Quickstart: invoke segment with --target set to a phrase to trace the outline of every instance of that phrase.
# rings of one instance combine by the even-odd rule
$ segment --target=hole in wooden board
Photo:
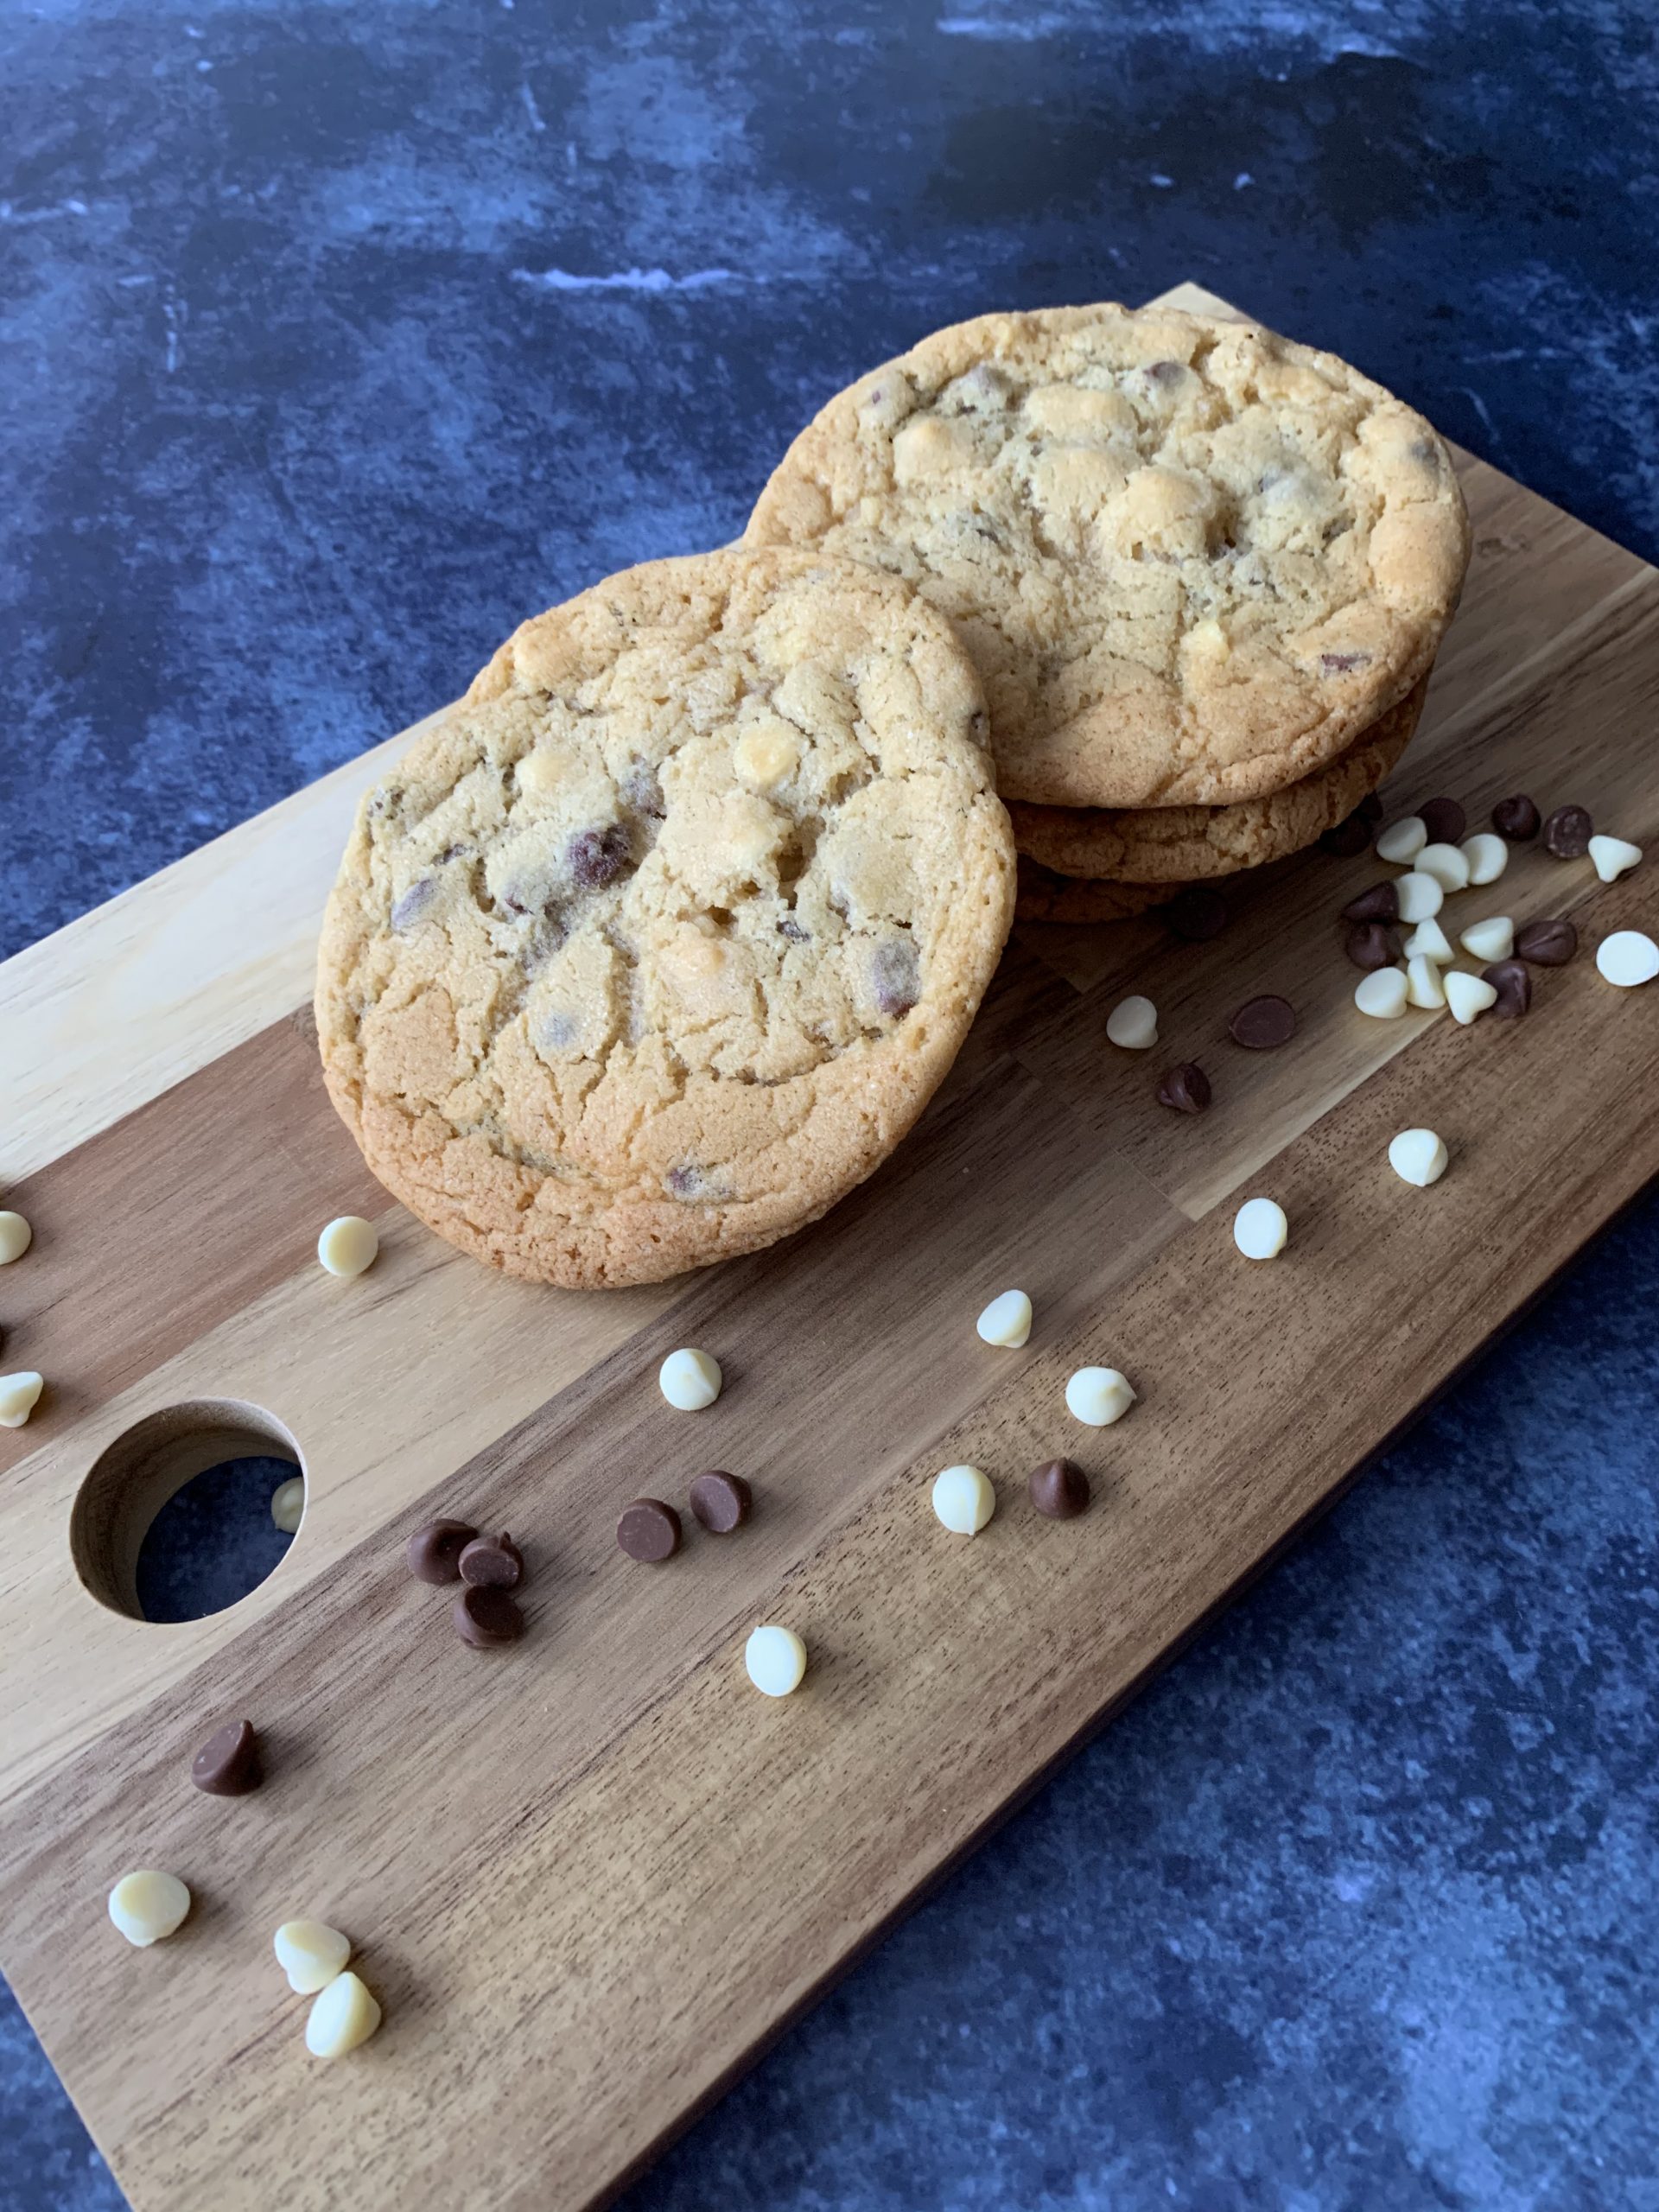
[[[70,1543],[77,1574],[92,1594],[111,1610],[141,1621],[180,1622],[223,1611],[263,1582],[279,1563],[293,1538],[272,1520],[272,1498],[281,1484],[305,1472],[298,1446],[283,1424],[257,1407],[234,1401],[197,1401],[149,1414],[109,1445],[95,1462],[78,1492],[71,1516]]]

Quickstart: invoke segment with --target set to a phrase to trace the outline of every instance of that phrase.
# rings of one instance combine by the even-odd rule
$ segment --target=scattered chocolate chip
[[[1264,995],[1244,1003],[1233,1015],[1229,1030],[1235,1042],[1249,1050],[1273,1050],[1286,1045],[1296,1031],[1296,1016],[1289,1001],[1276,995]]]
[[[1205,887],[1195,886],[1183,891],[1160,909],[1161,918],[1173,934],[1185,942],[1206,942],[1215,938],[1224,929],[1230,918],[1226,902],[1218,892]]]
[[[1389,880],[1374,885],[1349,902],[1342,910],[1343,918],[1351,922],[1371,922],[1393,923],[1399,918],[1399,899],[1395,882]]]
[[[574,881],[582,888],[599,887],[609,882],[626,864],[632,854],[628,829],[619,822],[601,830],[584,830],[571,840],[565,856]]]
[[[1416,810],[1418,817],[1423,822],[1428,842],[1459,843],[1467,826],[1465,808],[1454,798],[1441,797],[1429,800]]]
[[[1372,824],[1362,813],[1357,811],[1322,834],[1318,842],[1322,851],[1339,858],[1352,858],[1369,849],[1373,841]]]
[[[1582,806],[1568,804],[1556,810],[1544,823],[1542,832],[1544,849],[1554,857],[1565,861],[1583,858],[1587,853],[1593,828],[1591,814]]]
[[[1356,812],[1367,822],[1373,823],[1382,820],[1384,810],[1383,803],[1376,791],[1370,791],[1361,800]]]
[[[890,939],[877,946],[871,958],[872,986],[877,1006],[884,1015],[899,1016],[914,1007],[919,995],[919,980],[915,949],[907,940]]]
[[[1195,1063],[1179,1064],[1166,1071],[1159,1081],[1156,1094],[1159,1103],[1185,1115],[1196,1115],[1206,1109],[1211,1102],[1211,1086],[1202,1067]]]
[[[461,1579],[469,1586],[511,1590],[517,1587],[524,1577],[523,1554],[505,1530],[498,1536],[476,1536],[461,1553],[458,1563]]]
[[[1489,965],[1483,972],[1483,980],[1493,987],[1497,995],[1490,1011],[1500,1018],[1517,1018],[1528,1012],[1531,1000],[1531,982],[1529,969],[1520,959],[1510,958]]]
[[[664,1561],[677,1552],[681,1540],[681,1522],[675,1510],[663,1502],[644,1497],[627,1505],[617,1525],[617,1543],[626,1554],[637,1560],[651,1563]]]
[[[1364,652],[1322,652],[1319,657],[1321,672],[1327,675],[1346,674],[1369,664],[1371,656]]]
[[[238,1796],[257,1789],[263,1777],[257,1738],[251,1723],[245,1719],[226,1724],[214,1732],[195,1754],[191,1769],[191,1780],[199,1789],[215,1796]]]
[[[436,894],[437,886],[435,878],[423,877],[411,885],[392,905],[390,914],[391,925],[394,931],[402,931],[416,921],[430,905]]]
[[[456,1633],[463,1642],[475,1648],[490,1648],[514,1643],[523,1636],[525,1624],[523,1614],[514,1599],[503,1588],[487,1586],[468,1586],[452,1605],[451,1618]]]
[[[1539,810],[1530,798],[1522,793],[1500,800],[1492,809],[1491,820],[1494,830],[1510,842],[1528,842],[1537,836],[1541,823]]]
[[[1068,1519],[1081,1514],[1090,1503],[1090,1486],[1084,1472],[1069,1459],[1058,1459],[1035,1467],[1027,1479],[1031,1502],[1038,1512],[1053,1519]]]
[[[777,925],[778,932],[791,942],[803,943],[810,941],[810,933],[793,916],[786,915],[780,918]]]
[[[1397,931],[1383,923],[1374,921],[1351,925],[1347,933],[1344,950],[1351,963],[1363,970],[1374,971],[1396,963],[1402,957],[1402,944]]]
[[[1173,359],[1161,359],[1148,365],[1145,372],[1150,381],[1166,389],[1180,382],[1185,372],[1185,365]]]
[[[723,1471],[709,1470],[696,1475],[690,1487],[690,1504],[692,1514],[702,1529],[715,1534],[728,1534],[747,1521],[752,1507],[752,1491],[747,1481]]]
[[[438,1519],[416,1530],[407,1541],[406,1556],[410,1571],[416,1579],[432,1585],[441,1585],[458,1580],[461,1551],[479,1535],[475,1528],[456,1520]]]
[[[1532,964],[1556,967],[1568,963],[1577,950],[1578,935],[1575,925],[1565,918],[1549,918],[1527,923],[1515,934],[1514,956]]]

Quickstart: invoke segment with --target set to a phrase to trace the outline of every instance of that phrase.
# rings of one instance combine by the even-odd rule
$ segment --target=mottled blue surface
[[[942,321],[991,306],[1147,293],[1191,274],[1390,381],[1454,435],[1650,556],[1659,545],[1659,58],[1648,3],[1000,0],[537,5],[48,0],[0,16],[0,952],[14,950],[452,696],[518,616],[628,560],[728,537],[794,428],[845,377]],[[1658,2212],[1659,1681],[1659,1204],[1643,1206],[1266,1582],[843,1986],[638,2188],[630,2212],[740,2207],[1340,2212]],[[88,2212],[121,2202],[20,2020],[0,2014],[0,2204]]]

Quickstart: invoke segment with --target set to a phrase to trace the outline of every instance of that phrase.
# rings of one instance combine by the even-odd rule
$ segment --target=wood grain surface
[[[1574,911],[1586,944],[1518,1023],[1359,1017],[1332,915],[1381,867],[1310,854],[1236,887],[1233,926],[1210,946],[1175,945],[1154,919],[1088,931],[1021,928],[957,1069],[913,1138],[828,1220],[765,1255],[625,1294],[558,1293],[493,1278],[423,1231],[372,1185],[323,1096],[304,1004],[313,932],[365,760],[1,968],[0,1167],[37,1241],[0,1279],[7,1367],[39,1366],[50,1388],[27,1429],[0,1434],[0,1637],[11,1695],[0,1738],[0,1942],[5,1969],[138,2212],[334,2206],[577,2207],[601,2201],[1329,1499],[1659,1168],[1659,991],[1616,993],[1594,974],[1593,944],[1613,927],[1659,928],[1659,864],[1604,889],[1589,868],[1521,851],[1499,884],[1450,901],[1446,922]],[[1465,459],[1476,560],[1416,742],[1384,792],[1391,812],[1448,790],[1478,819],[1508,790],[1585,804],[1620,835],[1659,842],[1650,735],[1659,700],[1659,575],[1479,463]],[[143,1488],[120,1444],[140,1422],[203,1402],[253,1406],[294,1439],[308,1475],[306,1520],[277,1573],[225,1614],[162,1628],[116,1610],[122,1513]],[[402,1539],[434,1510],[511,1529],[531,1561],[524,1643],[478,1654],[451,1635],[447,1596],[406,1576]],[[309,2060],[270,1935],[300,1912],[345,1927],[387,2017],[373,2043],[333,2066]],[[750,1477],[753,1523],[647,1569],[616,1552],[616,1513],[642,1491],[677,1499],[706,1464]],[[104,1916],[110,1883],[136,1864],[175,1869],[197,1900],[177,1938],[135,1954]],[[247,1714],[268,1745],[265,1788],[234,1802],[192,1789],[189,1756],[219,1719]],[[755,1620],[793,1624],[811,1654],[803,1691],[774,1705],[747,1685],[741,1647]],[[988,1470],[1000,1510],[978,1539],[946,1537],[928,1510],[931,1474],[957,1459]],[[1065,1375],[1096,1359],[1128,1371],[1141,1398],[1120,1427],[1084,1432],[1064,1411]],[[675,1414],[655,1390],[656,1363],[683,1342],[717,1353],[728,1387],[707,1414]],[[1062,1451],[1089,1468],[1096,1502],[1076,1523],[1042,1522],[1024,1498],[1028,1467]],[[348,1209],[380,1222],[382,1259],[356,1284],[317,1269],[317,1228]],[[1258,989],[1291,997],[1300,1025],[1285,1052],[1249,1055],[1226,1041],[1227,1016]],[[1231,1247],[1232,1206],[1258,1191],[1286,1205],[1292,1243],[1274,1266],[1251,1267]],[[972,1332],[980,1305],[1017,1281],[1039,1313],[1026,1351],[990,1351]],[[1421,1122],[1446,1137],[1452,1166],[1429,1192],[1391,1175],[1388,1139]],[[1138,1058],[1105,1044],[1105,1015],[1130,987],[1160,1007],[1160,1049]],[[1211,1072],[1215,1107],[1193,1122],[1153,1102],[1157,1069],[1188,1057]],[[73,1562],[70,1516],[93,1467],[109,1541]]]

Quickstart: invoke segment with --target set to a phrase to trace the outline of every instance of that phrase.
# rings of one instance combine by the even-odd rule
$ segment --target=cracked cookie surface
[[[1014,871],[1008,817],[995,794],[982,688],[948,624],[902,583],[810,554],[738,550],[636,568],[521,626],[454,709],[361,803],[322,931],[315,1009],[327,1088],[376,1175],[420,1217],[456,1244],[513,1274],[579,1287],[646,1281],[766,1244],[815,1218],[874,1169],[909,1128],[950,1066],[995,966],[1011,920]]]
[[[1226,806],[1128,810],[1047,808],[1014,801],[1009,807],[1018,852],[1060,876],[1111,880],[1126,884],[1191,882],[1227,875],[1300,852],[1347,817],[1396,766],[1414,733],[1427,689],[1426,677],[1369,728],[1336,761],[1275,793]]]
[[[795,442],[763,491],[745,536],[750,543],[810,544],[906,577],[952,620],[985,681],[1001,794],[1039,804],[1116,808],[1228,804],[1277,791],[1332,761],[1427,672],[1456,604],[1468,557],[1468,519],[1446,446],[1422,417],[1339,359],[1243,323],[1105,304],[984,316],[938,332],[834,397]]]

